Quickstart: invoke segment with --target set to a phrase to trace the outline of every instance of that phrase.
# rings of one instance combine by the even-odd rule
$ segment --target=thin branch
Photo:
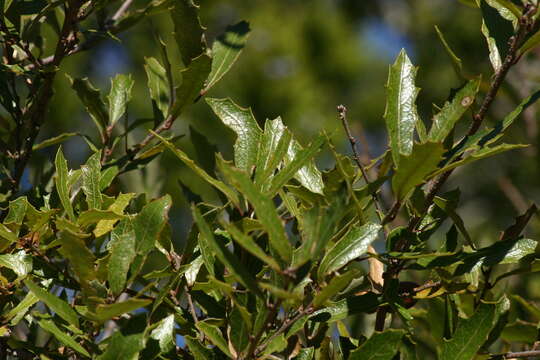
[[[198,317],[196,311],[191,295],[187,286],[185,286],[184,289],[189,307],[190,312],[193,319],[196,325],[199,322]]]
[[[112,17],[111,19],[112,21],[116,21],[122,17],[127,11],[133,2],[133,0],[125,0],[124,3],[123,3]]]
[[[278,314],[278,311],[283,301],[279,298],[275,304],[267,304],[268,313],[264,322],[259,331],[253,336],[251,334],[249,339],[250,343],[249,347],[246,353],[246,358],[250,360],[255,353],[257,349],[257,345],[269,324],[273,322]]]
[[[529,351],[515,352],[510,352],[499,355],[501,356],[505,359],[520,358],[526,358],[531,357],[540,358],[540,350],[533,350]]]
[[[315,310],[310,305],[303,310],[298,312],[295,316],[284,321],[278,330],[277,330],[260,345],[255,349],[255,355],[257,355],[263,351],[269,343],[273,340],[278,336],[286,331],[293,324],[303,316],[311,314]]]
[[[32,153],[32,147],[39,133],[41,126],[44,121],[49,103],[53,95],[53,83],[56,75],[56,71],[43,72],[43,80],[37,91],[36,100],[29,109],[25,126],[27,131],[22,147],[19,151],[13,175],[13,182],[11,185],[12,192],[10,197],[14,197],[16,194],[25,169]],[[71,0],[66,8],[65,20],[62,28],[61,35],[56,47],[51,64],[57,68],[62,60],[73,47],[77,41],[76,30],[77,32],[77,15],[79,10],[82,5],[79,1]]]
[[[370,182],[361,160],[357,147],[357,142],[356,138],[352,135],[346,114],[347,114],[347,108],[343,105],[339,105],[337,108],[339,118],[341,121],[351,146],[353,153],[353,157],[357,165],[367,186]],[[376,192],[373,192],[371,195],[380,220],[383,221],[382,210],[379,199]]]

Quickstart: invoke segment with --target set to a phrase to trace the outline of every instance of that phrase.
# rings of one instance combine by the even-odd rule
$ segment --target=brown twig
[[[66,55],[75,45],[77,41],[76,30],[77,32],[77,15],[82,3],[76,0],[70,0],[66,6],[64,23],[61,31],[61,35],[56,47],[51,64],[53,69],[49,71],[43,71],[41,84],[37,90],[36,100],[25,115],[26,120],[25,125],[27,134],[22,145],[22,149],[19,149],[18,156],[13,174],[13,181],[11,185],[12,192],[10,196],[15,197],[23,174],[32,153],[32,147],[39,133],[41,125],[44,121],[49,103],[53,95],[53,84],[56,74],[56,69]]]
[[[310,305],[303,310],[298,312],[294,317],[286,319],[282,324],[279,329],[266,339],[265,339],[264,343],[260,345],[256,348],[255,355],[260,354],[265,348],[268,344],[278,336],[286,331],[292,325],[303,316],[311,314],[315,310]]]
[[[134,0],[125,0],[124,2],[118,9],[112,17],[111,20],[115,22],[116,21],[122,17],[128,10],[131,5],[132,5],[133,1]]]
[[[540,350],[529,350],[531,351],[511,352],[505,353],[498,356],[502,356],[504,359],[521,358],[527,358],[529,357],[540,358]]]
[[[352,135],[346,114],[347,114],[347,108],[343,105],[339,105],[337,108],[339,118],[341,121],[351,146],[353,153],[353,157],[367,186],[370,182],[361,160],[357,147],[357,142],[356,138]],[[383,222],[382,212],[382,208],[378,197],[376,192],[373,192],[371,195],[380,220]]]

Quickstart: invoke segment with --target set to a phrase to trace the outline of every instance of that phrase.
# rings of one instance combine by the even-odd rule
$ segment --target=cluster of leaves
[[[472,239],[457,211],[460,194],[459,189],[438,193],[453,169],[525,145],[498,143],[504,132],[540,94],[535,92],[491,129],[480,126],[509,68],[539,41],[536,4],[493,0],[476,2],[484,15],[482,31],[488,42],[494,75],[489,82],[463,75],[461,62],[440,34],[457,72],[465,81],[436,112],[428,128],[416,111],[416,69],[403,50],[389,70],[385,119],[389,136],[388,150],[367,164],[338,153],[329,137],[322,134],[303,147],[279,118],[265,121],[262,128],[249,109],[241,108],[229,99],[205,98],[218,119],[236,134],[233,162],[211,152],[208,144],[192,135],[198,158],[193,160],[175,144],[176,137],[167,132],[186,107],[199,100],[231,68],[246,41],[249,28],[245,22],[232,26],[208,48],[196,6],[190,1],[151,1],[145,8],[112,16],[112,22],[102,22],[99,36],[111,36],[156,11],[169,11],[175,26],[175,35],[185,68],[181,72],[182,81],[177,85],[165,44],[159,41],[163,58],[144,59],[154,116],[149,136],[129,147],[129,134],[149,121],[127,122],[127,107],[134,82],[128,74],[115,76],[106,102],[87,79],[71,79],[72,86],[97,127],[99,142],[84,136],[93,153],[79,170],[70,169],[61,147],[56,153],[53,171],[42,175],[44,184],[17,198],[21,177],[31,152],[63,142],[68,133],[34,145],[49,98],[55,71],[61,58],[79,50],[71,38],[79,36],[73,25],[86,19],[93,10],[103,20],[109,1],[5,2],[2,27],[3,44],[11,52],[2,67],[1,103],[6,111],[5,134],[15,130],[16,135],[0,143],[5,149],[2,172],[5,205],[0,226],[1,351],[10,358],[74,359],[79,358],[114,359],[217,359],[408,359],[427,358],[435,354],[445,360],[505,356],[507,351],[528,348],[537,338],[540,309],[522,297],[506,293],[501,284],[513,275],[540,271],[536,242],[521,235],[537,208],[533,206],[488,246]],[[182,247],[173,238],[168,214],[172,204],[169,195],[148,201],[145,195],[119,191],[115,183],[123,173],[143,166],[167,149],[216,192],[219,204],[190,193],[194,222]],[[56,50],[50,63],[41,57],[39,28],[58,11],[65,15]],[[335,165],[326,171],[319,170],[313,158],[323,147],[332,155]],[[471,112],[474,124],[460,140],[456,128],[458,121]],[[380,189],[389,183],[395,199],[387,211],[379,198]],[[28,82],[27,107],[20,102],[16,81]],[[492,18],[509,23],[510,35],[496,33]],[[445,223],[451,224],[441,245],[435,242]],[[391,226],[397,215],[408,220],[408,226]],[[371,245],[380,239],[386,249],[377,253]],[[478,93],[483,84],[488,89],[482,100]],[[340,108],[340,118],[346,123],[345,108]]]

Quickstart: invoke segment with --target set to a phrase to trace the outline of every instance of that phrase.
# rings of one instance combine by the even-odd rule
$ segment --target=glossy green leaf
[[[294,178],[299,181],[302,186],[306,188],[311,192],[319,194],[323,194],[324,189],[324,185],[321,173],[316,166],[314,161],[310,161],[298,170],[295,175]],[[286,158],[285,164],[292,162],[296,159],[298,153],[302,151],[303,147],[293,138],[290,143]]]
[[[65,332],[58,328],[54,322],[50,320],[43,319],[38,322],[40,327],[54,335],[55,338],[62,343],[72,349],[85,356],[90,358],[91,356],[86,349],[85,349],[71,336]]]
[[[35,151],[43,149],[53,145],[55,145],[63,142],[67,139],[71,137],[76,136],[79,134],[77,133],[71,132],[73,133],[64,133],[60,135],[50,138],[39,143],[33,145],[32,150]]]
[[[186,107],[194,103],[195,101],[200,95],[211,69],[212,60],[210,56],[206,54],[202,54],[192,60],[191,64],[181,72],[182,78],[182,82],[180,86],[176,88],[176,99],[170,111],[170,113],[173,119],[177,118],[183,111]]]
[[[108,96],[109,104],[109,126],[113,127],[116,123],[124,114],[127,110],[127,105],[131,98],[131,94],[134,83],[134,81],[130,75],[118,74],[113,78],[111,80],[111,89]]]
[[[248,324],[246,323],[246,319],[243,317],[239,306],[235,306],[231,312],[229,318],[230,329],[228,333],[230,342],[234,348],[234,349],[237,354],[241,354],[247,347],[250,343],[250,333]]]
[[[261,137],[261,142],[258,151],[256,165],[255,182],[262,190],[266,191],[273,182],[269,181],[273,178],[274,173],[279,165],[284,159],[288,151],[292,137],[292,135],[283,125],[279,117],[273,120],[267,120],[265,123],[265,127],[264,132]]]
[[[156,242],[168,219],[168,213],[172,203],[170,196],[166,194],[166,196],[150,202],[143,207],[143,208],[133,221],[133,228],[136,238],[136,247],[137,253],[144,255],[154,248]]]
[[[505,58],[509,48],[509,40],[512,35],[514,35],[514,23],[517,25],[516,17],[507,9],[501,6],[499,0],[483,0],[479,2],[482,13],[482,25],[481,30],[488,44],[489,54],[490,60],[495,71],[498,71],[502,65],[502,59]]]
[[[397,352],[402,339],[406,332],[404,330],[390,329],[383,332],[376,332],[357,349],[351,352],[349,359],[352,360],[389,360],[393,359]]]
[[[346,235],[335,243],[327,252],[323,258],[319,266],[318,273],[320,278],[325,275],[335,271],[339,269],[355,259],[366,253],[370,244],[377,239],[381,227],[379,224],[371,223],[367,223],[361,226],[353,226]]]
[[[509,296],[511,299],[522,307],[535,321],[539,321],[540,319],[540,310],[537,306],[530,302],[526,300],[522,297],[518,295],[514,294]]]
[[[464,165],[486,158],[487,158],[506,151],[528,147],[528,145],[520,144],[501,144],[496,146],[483,148],[462,159],[458,161],[455,161],[432,173],[429,177],[431,178],[445,172]]]
[[[388,79],[386,87],[387,93],[386,107],[384,116],[389,137],[394,162],[399,168],[400,155],[407,155],[411,154],[413,147],[414,129],[419,118],[417,113],[415,101],[419,90],[414,83],[417,70],[413,65],[403,49],[398,56],[394,64],[390,67]]]
[[[489,52],[489,58],[493,68],[495,72],[499,71],[502,65],[502,61],[497,44],[494,38],[490,34],[490,32],[484,20],[482,22],[481,30],[486,40],[488,46]]]
[[[350,297],[339,301],[334,304],[319,310],[313,313],[310,318],[311,321],[320,322],[325,322],[329,323],[345,319],[349,316],[362,313],[369,313],[375,311],[380,303],[379,295],[372,292],[367,293],[362,295]]]
[[[97,223],[100,221],[113,220],[119,220],[125,217],[124,215],[121,215],[113,211],[109,210],[90,209],[82,212],[79,216],[77,220],[78,225],[84,228]]]
[[[85,107],[86,111],[89,113],[100,133],[103,133],[109,122],[107,109],[101,97],[100,91],[93,87],[88,78],[74,79],[68,76],[72,87],[76,92],[79,98]]]
[[[442,142],[454,127],[457,122],[474,102],[475,97],[478,91],[480,83],[480,79],[476,79],[470,81],[454,95],[451,101],[447,101],[439,113],[434,116],[433,123],[428,136],[428,140],[432,142]]]
[[[228,223],[222,223],[225,229],[231,236],[234,241],[241,245],[244,249],[264,262],[272,268],[279,271],[280,269],[279,265],[274,258],[264,252],[250,236],[242,232],[232,224]]]
[[[186,335],[184,339],[189,350],[193,356],[195,360],[213,360],[214,357],[211,351],[203,345],[195,338]]]
[[[452,160],[466,151],[478,149],[480,147],[484,147],[495,142],[502,137],[505,131],[521,114],[525,110],[535,103],[540,97],[540,91],[537,91],[530,96],[526,98],[511,112],[501,121],[497,123],[494,127],[479,131],[474,135],[466,138],[452,149],[449,159]]]
[[[463,78],[462,60],[457,56],[448,43],[437,25],[435,25],[435,29],[440,40],[446,52],[450,58],[451,59],[454,70],[458,76],[458,77]]]
[[[95,307],[95,313],[91,313],[91,317],[103,323],[108,320],[144,307],[150,304],[152,300],[131,298],[128,300],[112,304],[103,305],[101,304]]]
[[[468,319],[460,319],[456,330],[451,339],[444,342],[441,346],[439,360],[470,360],[474,359],[477,353],[488,337],[491,331],[494,327],[497,319],[496,308],[496,304],[481,303],[478,307],[473,315]]]
[[[478,251],[478,254],[485,255],[482,262],[484,266],[492,266],[496,264],[513,264],[518,262],[526,256],[534,253],[538,243],[536,240],[526,239],[499,241],[488,247]]]
[[[119,168],[116,166],[111,166],[102,171],[100,177],[100,182],[99,187],[101,191],[103,191],[109,187],[114,179],[115,179],[119,172]]]
[[[265,349],[262,354],[264,355],[268,355],[281,352],[282,351],[287,347],[287,342],[283,334],[279,334],[279,335],[273,338],[267,345]]]
[[[123,215],[124,210],[128,205],[131,200],[135,194],[133,193],[128,193],[126,194],[119,194],[116,200],[109,206],[107,210],[115,213],[119,215]],[[114,219],[110,219],[108,220],[99,220],[93,232],[95,237],[99,237],[113,230],[114,226],[118,220]]]
[[[112,292],[117,295],[122,292],[126,284],[127,277],[131,264],[135,258],[136,254],[136,236],[133,227],[132,220],[128,218],[120,222],[114,229],[111,234],[111,240],[108,246],[109,248],[110,256],[108,268],[108,281]]]
[[[206,42],[204,36],[204,29],[200,22],[198,13],[200,8],[194,4],[193,0],[180,0],[174,2],[174,6],[171,10],[170,14],[173,21],[175,39],[180,51],[182,60],[185,66],[189,66],[192,60],[201,54],[206,50]]]
[[[162,137],[156,134],[156,137],[161,141],[183,162],[193,171],[207,182],[212,185],[223,193],[233,204],[238,205],[239,203],[238,197],[236,193],[230,188],[222,182],[212,177],[205,171],[203,169],[196,165],[194,161],[189,158],[186,154],[171,143]]]
[[[9,202],[9,209],[8,213],[3,222],[3,224],[8,226],[18,236],[18,231],[20,227],[23,223],[25,216],[29,207],[28,199],[24,196],[23,196]]]
[[[232,167],[226,163],[221,157],[218,157],[218,166],[226,178],[245,196],[255,209],[255,213],[267,232],[269,237],[270,245],[282,258],[285,262],[290,262],[292,255],[292,248],[287,237],[282,223],[278,215],[272,199],[260,193],[246,172]]]
[[[313,307],[318,308],[322,305],[328,300],[343,290],[356,278],[360,277],[361,272],[356,269],[352,269],[342,274],[333,276],[327,286],[323,287],[323,289],[314,297],[313,302]]]
[[[60,200],[63,206],[71,221],[74,221],[75,217],[70,199],[70,195],[68,181],[68,173],[69,173],[66,160],[64,157],[61,147],[59,147],[56,155],[55,162],[56,170],[55,183],[57,192]]]
[[[218,37],[214,42],[212,46],[212,58],[213,56],[212,68],[207,84],[204,90],[205,93],[218,82],[231,68],[238,58],[244,47],[250,32],[249,23],[242,21],[226,28],[225,33]]]
[[[171,314],[158,322],[157,326],[151,331],[150,335],[150,339],[154,339],[158,342],[161,353],[166,353],[173,349],[176,345],[175,340],[175,323],[174,314]]]
[[[218,326],[216,326],[204,321],[200,321],[196,323],[196,328],[203,332],[205,336],[209,339],[212,344],[216,346],[224,353],[229,357],[232,358],[232,356],[229,350],[227,342],[223,336]]]
[[[131,360],[138,359],[138,354],[144,349],[145,343],[145,337],[144,333],[124,334],[120,331],[116,331],[111,337],[106,348],[104,353],[97,357],[98,360],[110,360],[127,359]]]
[[[399,165],[392,179],[392,189],[398,199],[403,200],[409,193],[413,189],[417,186],[423,183],[428,175],[436,170],[444,152],[444,148],[442,143],[435,143],[430,142],[423,144],[415,144],[411,154],[407,156],[400,155]]]
[[[153,57],[145,57],[145,64],[144,66],[148,80],[147,84],[151,99],[152,99],[156,106],[160,111],[164,119],[168,115],[171,94],[170,93],[170,87],[173,84],[169,84],[166,71],[159,61]]]
[[[531,323],[520,320],[518,320],[505,326],[501,334],[501,339],[508,343],[534,343],[536,340],[538,331],[536,323]]]
[[[1,315],[5,321],[9,321],[11,326],[17,325],[21,319],[25,316],[30,307],[31,307],[40,300],[40,299],[31,292],[28,292],[24,298],[13,308],[6,313]]]
[[[26,279],[24,283],[28,288],[39,300],[43,302],[53,311],[70,324],[78,328],[79,322],[78,315],[69,304],[56,295],[50,293],[46,290],[42,289],[41,287],[30,280]]]
[[[295,360],[312,360],[314,356],[315,352],[315,348],[313,347],[309,347],[307,348],[302,348],[299,352],[297,356],[296,355]]]
[[[197,207],[193,206],[192,210],[195,222],[196,222],[200,232],[214,252],[216,256],[227,268],[230,271],[237,277],[239,282],[243,284],[247,289],[257,295],[262,296],[261,292],[257,286],[257,282],[254,277],[238,258],[226,248],[225,244],[215,238],[214,235],[209,226],[201,214]]]
[[[85,165],[81,165],[82,177],[82,189],[86,197],[87,204],[89,209],[100,209],[101,207],[102,200],[100,188],[101,164],[100,161],[101,155],[100,151],[90,156]]]
[[[12,243],[17,243],[18,239],[17,235],[7,227],[4,225],[0,223],[0,238],[6,239],[7,243],[1,245],[3,249],[4,248],[8,246]]]
[[[27,276],[32,270],[32,257],[27,254],[23,249],[14,254],[4,254],[0,255],[0,267],[6,267],[12,270],[19,278],[23,278]]]
[[[520,55],[524,54],[533,49],[540,43],[540,30],[539,30],[526,40],[519,50]]]
[[[88,248],[85,243],[84,240],[64,230],[59,237],[59,242],[61,245],[61,252],[70,262],[72,269],[81,281],[90,281],[96,278],[95,267],[94,269],[95,256]]]
[[[519,7],[510,0],[485,0],[489,5],[498,10],[499,14],[505,19],[509,21],[514,22],[518,20],[522,16],[521,11]]]
[[[302,246],[295,251],[294,261],[294,265],[298,266],[302,265],[308,261],[318,261],[329,240],[334,236],[337,230],[336,228],[346,211],[346,196],[344,192],[338,192],[333,194],[330,205],[326,206],[322,204],[318,204],[303,213],[301,218],[299,218],[299,223],[302,236]]]
[[[233,130],[238,135],[234,147],[235,166],[250,173],[257,162],[257,154],[262,135],[262,131],[256,121],[251,110],[242,108],[237,105],[230,99],[219,99],[207,98],[206,100],[214,112],[224,124]]]
[[[268,192],[269,194],[273,195],[278,191],[305,166],[311,161],[314,156],[319,150],[325,141],[325,135],[319,135],[306,149],[300,149],[295,154],[294,158],[285,165],[272,180],[272,184]]]

